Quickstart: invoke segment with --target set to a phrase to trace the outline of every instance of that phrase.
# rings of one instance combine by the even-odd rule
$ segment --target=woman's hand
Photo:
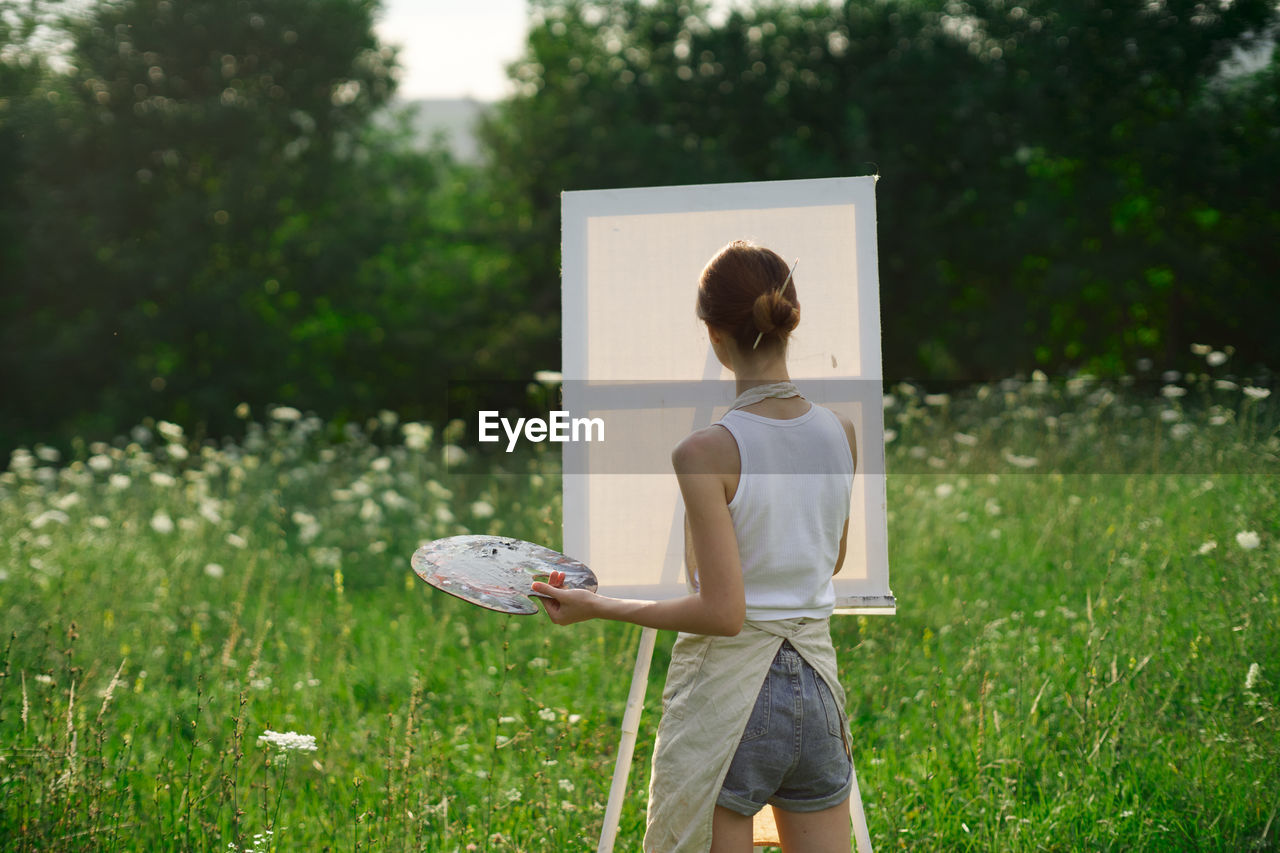
[[[596,606],[599,596],[586,589],[564,589],[565,572],[552,571],[548,583],[534,582],[532,586],[532,592],[539,597],[548,616],[556,625],[568,625],[596,617]]]

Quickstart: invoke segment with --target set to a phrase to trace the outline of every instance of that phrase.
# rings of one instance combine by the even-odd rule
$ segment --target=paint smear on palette
[[[484,608],[511,614],[528,615],[537,613],[539,608],[531,599],[533,581],[547,581],[552,570],[566,573],[564,587],[597,590],[597,579],[587,566],[560,553],[534,543],[506,537],[471,535],[462,535],[429,542],[416,550],[410,559],[414,572],[427,583],[443,591]]]

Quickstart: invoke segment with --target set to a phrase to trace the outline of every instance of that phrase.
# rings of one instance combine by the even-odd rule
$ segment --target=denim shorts
[[[790,811],[805,812],[819,811],[839,804],[849,795],[854,784],[845,713],[823,680],[789,643],[785,640],[771,664],[720,792],[716,804],[750,817],[768,804]]]

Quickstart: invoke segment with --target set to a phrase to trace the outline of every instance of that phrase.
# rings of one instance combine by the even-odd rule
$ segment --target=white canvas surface
[[[802,318],[787,350],[790,373],[806,397],[850,416],[858,432],[859,448],[846,561],[835,582],[839,606],[874,611],[894,606],[889,587],[885,512],[878,277],[876,264],[874,178],[837,179],[576,192],[562,195],[563,333],[564,408],[574,417],[601,417],[606,425],[604,442],[564,444],[564,551],[595,570],[603,594],[652,599],[684,594],[683,509],[669,459],[671,448],[688,432],[712,423],[725,412],[734,395],[732,376],[715,358],[694,308],[698,276],[707,260],[732,239],[748,239],[777,251],[788,263],[799,260],[795,275]]]

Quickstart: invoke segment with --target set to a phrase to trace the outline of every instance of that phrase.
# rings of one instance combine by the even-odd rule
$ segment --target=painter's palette
[[[462,535],[432,541],[418,548],[411,557],[411,565],[416,574],[429,584],[445,592],[488,609],[511,614],[527,615],[537,613],[539,608],[531,599],[533,581],[547,581],[552,571],[565,572],[564,588],[598,590],[597,578],[587,566],[558,552],[532,542],[506,537],[475,535]]]

